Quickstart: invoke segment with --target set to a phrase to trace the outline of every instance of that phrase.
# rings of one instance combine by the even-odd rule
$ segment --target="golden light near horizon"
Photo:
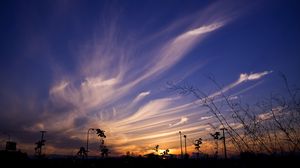
[[[79,0],[75,2],[63,1],[16,2],[12,1],[1,3],[0,10],[1,25],[0,32],[0,130],[1,146],[4,150],[6,141],[17,142],[19,148],[31,155],[35,154],[37,146],[41,146],[40,131],[45,131],[46,145],[41,145],[48,155],[77,155],[79,150],[86,148],[88,156],[100,156],[103,149],[109,149],[109,156],[121,156],[131,152],[135,156],[151,154],[162,155],[167,153],[178,156],[187,153],[194,158],[203,155],[226,157],[245,152],[263,153],[299,151],[299,124],[299,94],[297,85],[300,81],[299,77],[299,25],[295,20],[300,13],[295,2],[268,1],[264,2],[219,1],[207,2],[194,0],[183,2],[179,0],[162,2],[144,1],[124,1],[120,2]],[[91,128],[104,130],[106,137],[99,137]],[[194,142],[201,138],[202,144],[197,147]],[[160,145],[158,151],[153,150],[156,145]],[[223,134],[222,127],[227,129]]]

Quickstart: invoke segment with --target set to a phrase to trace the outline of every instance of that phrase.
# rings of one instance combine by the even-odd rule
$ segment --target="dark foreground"
[[[292,167],[298,167],[300,162],[300,156],[278,156],[274,157],[258,156],[244,157],[236,159],[212,159],[208,158],[204,159],[164,159],[166,160],[155,158],[143,158],[123,157],[117,158],[95,159],[86,159],[64,158],[54,159],[14,158],[6,158],[2,156],[0,160],[2,165],[5,167],[12,167],[16,166],[21,167],[26,167],[30,168],[39,167],[39,168],[46,167],[52,168],[61,167],[65,168],[69,167],[74,168],[92,168],[105,167],[128,168],[142,168],[146,167],[159,168],[185,168],[189,167],[212,168],[222,168],[226,167],[235,168],[248,168],[265,167],[263,168],[272,167],[279,167],[283,168]]]

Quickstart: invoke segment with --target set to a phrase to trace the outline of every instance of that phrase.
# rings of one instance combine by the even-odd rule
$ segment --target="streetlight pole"
[[[185,143],[185,156],[187,156],[187,152],[186,139],[186,137],[188,136],[184,135]]]
[[[86,146],[87,152],[86,150],[87,154],[87,158],[88,156],[88,152],[89,152],[88,148],[89,138],[89,133],[92,129],[92,131],[96,130],[93,128],[89,128],[87,132],[87,142]]]
[[[180,142],[181,154],[181,158],[183,158],[182,144],[182,140],[181,131],[179,131],[180,138]]]

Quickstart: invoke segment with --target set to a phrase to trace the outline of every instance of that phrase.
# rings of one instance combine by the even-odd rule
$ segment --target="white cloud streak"
[[[100,34],[84,44],[80,44],[81,47],[76,51],[78,59],[77,71],[73,74],[57,74],[54,85],[49,90],[49,104],[56,106],[62,106],[67,112],[56,115],[52,115],[51,109],[45,109],[43,123],[38,122],[30,128],[40,127],[42,125],[48,127],[44,129],[51,131],[64,132],[71,137],[78,137],[84,142],[85,138],[80,130],[86,130],[91,127],[98,127],[107,131],[109,142],[126,146],[130,142],[141,143],[146,140],[158,140],[165,139],[164,143],[173,142],[169,136],[177,136],[178,128],[187,133],[198,132],[202,129],[205,130],[208,126],[199,121],[193,121],[193,117],[197,116],[198,118],[208,111],[195,109],[195,104],[191,103],[183,103],[177,98],[172,98],[164,97],[151,91],[139,92],[137,88],[144,88],[144,83],[155,81],[161,75],[172,68],[185,57],[195,46],[199,44],[212,33],[224,27],[233,17],[237,10],[224,7],[224,2],[217,2],[202,11],[173,23],[148,39],[138,38],[133,41],[128,40],[132,37],[120,36],[123,30],[118,30],[118,23],[114,22],[108,25],[101,25],[108,28],[101,32],[95,32]],[[260,73],[241,74],[239,79],[228,86],[224,87],[222,91],[211,94],[214,96],[227,91],[246,81],[257,80],[272,72],[265,71]],[[144,52],[144,44],[148,41],[156,44]],[[85,119],[83,124],[75,124],[78,119]],[[201,120],[209,119],[210,116],[205,117],[201,117]],[[132,96],[133,93],[138,93],[136,97]],[[117,117],[122,115],[122,119]],[[129,97],[135,97],[130,100]],[[114,21],[118,19],[111,19]]]
[[[151,92],[149,91],[145,92],[142,92],[137,96],[136,97],[133,101],[133,103],[137,103],[138,102],[142,99],[149,95],[150,95]]]
[[[188,118],[186,117],[181,117],[180,121],[177,122],[173,124],[169,124],[170,127],[179,126],[177,125],[185,124],[188,120]]]
[[[226,92],[235,87],[243,83],[248,81],[257,80],[273,72],[271,71],[262,71],[264,72],[252,73],[249,74],[245,73],[240,74],[239,79],[236,81],[226,86],[219,91],[216,92],[210,95],[210,97],[214,97]]]
[[[169,68],[173,66],[189,52],[193,46],[201,41],[207,34],[216,30],[220,28],[225,24],[223,23],[210,23],[212,24],[201,26],[199,27],[185,32],[172,39],[168,42],[160,49],[158,51],[155,55],[158,55],[157,59],[160,61],[155,61],[155,62],[150,70],[135,81],[134,83],[137,83],[141,81],[154,75],[158,75],[165,71]]]

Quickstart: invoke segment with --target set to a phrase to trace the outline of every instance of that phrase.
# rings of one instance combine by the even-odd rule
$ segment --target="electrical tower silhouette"
[[[45,141],[44,138],[44,133],[45,135],[46,131],[40,131],[41,133],[41,140],[35,143],[36,144],[35,151],[36,156],[41,157],[43,156],[42,151],[43,146],[45,146],[46,139]]]

